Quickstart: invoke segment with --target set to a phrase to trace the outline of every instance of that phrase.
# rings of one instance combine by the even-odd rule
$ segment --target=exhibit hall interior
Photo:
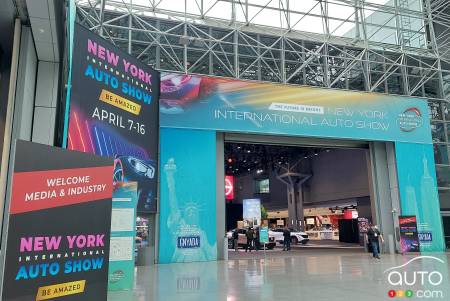
[[[415,300],[450,300],[450,1],[446,0],[103,0],[1,0],[0,13],[0,301],[55,301],[230,300],[347,300],[351,298],[377,301],[404,298]]]
[[[269,145],[225,142],[225,173],[226,227],[230,250],[237,251],[232,239],[234,230],[240,232],[241,236],[238,240],[238,248],[245,249],[247,243],[244,231],[250,228],[258,229],[262,225],[261,220],[265,220],[269,229],[269,241],[274,240],[266,247],[271,250],[281,248],[284,240],[283,233],[285,226],[289,228],[291,244],[294,249],[317,248],[342,249],[351,248],[363,252],[365,248],[365,237],[369,224],[376,223],[372,213],[373,188],[369,185],[369,169],[372,173],[368,145],[363,143],[345,148],[340,148],[333,144],[327,146],[301,146],[301,139],[298,146],[273,144]],[[257,249],[262,250],[264,246],[259,245]],[[272,142],[277,140],[272,136]],[[229,257],[233,256],[231,251]]]

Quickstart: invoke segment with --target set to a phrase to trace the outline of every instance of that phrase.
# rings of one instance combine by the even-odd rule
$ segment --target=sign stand
[[[110,251],[109,274],[108,290],[112,291],[125,290],[132,290],[134,282],[134,276],[135,260],[134,256],[135,252],[136,222],[136,211],[138,194],[137,193],[137,182],[116,182],[114,186],[112,204],[112,215],[111,230]]]
[[[111,178],[113,171],[113,160],[84,153],[71,151],[17,139],[15,146],[14,164],[11,176],[12,180],[8,216],[8,231],[2,246],[4,253],[0,267],[3,272],[1,301],[34,300],[66,300],[79,301],[86,300],[107,301],[108,265],[110,250],[110,240],[113,184]],[[28,257],[34,259],[29,262]]]
[[[413,253],[420,252],[420,244],[418,235],[417,220],[416,216],[399,216],[399,224],[400,238],[401,248],[402,254]]]
[[[263,243],[264,251],[264,265],[266,265],[266,243],[270,242],[269,241],[268,231],[268,227],[261,227],[259,230],[260,236],[259,234],[260,243]]]

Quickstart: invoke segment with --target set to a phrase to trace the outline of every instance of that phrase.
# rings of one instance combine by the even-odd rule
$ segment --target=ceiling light
[[[251,151],[249,150],[247,150],[247,153],[251,153]]]

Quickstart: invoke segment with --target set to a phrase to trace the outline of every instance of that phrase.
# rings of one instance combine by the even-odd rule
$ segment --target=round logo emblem
[[[407,109],[403,112],[398,115],[397,122],[399,127],[401,131],[406,132],[411,132],[418,128],[422,126],[423,122],[423,119],[422,114],[418,108],[414,107]]]

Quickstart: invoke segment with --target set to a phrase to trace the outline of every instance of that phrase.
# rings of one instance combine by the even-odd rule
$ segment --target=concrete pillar
[[[4,209],[8,210],[9,203],[5,204],[5,200],[9,200],[9,192],[7,188],[11,187],[11,179],[8,175],[8,171],[13,167],[9,165],[10,161],[10,154],[14,153],[12,137],[13,120],[15,104],[16,85],[19,61],[19,51],[21,39],[21,27],[20,20],[16,18],[14,25],[14,33],[12,53],[9,76],[8,97],[7,96],[6,108],[2,108],[5,112],[3,139],[1,157],[0,164],[1,162],[0,175],[0,225],[2,225],[0,232],[0,241],[3,245],[2,237],[6,237],[3,232],[6,231],[6,227],[3,227],[3,222],[7,223],[7,219],[3,221]]]
[[[23,26],[22,27],[18,73],[17,75],[16,94],[12,138],[12,142],[15,139],[19,139],[31,141],[33,119],[35,96],[35,90],[37,65],[38,63],[31,28]]]
[[[296,191],[294,187],[294,185],[287,185],[288,208],[288,218],[287,225],[292,228],[296,227],[296,213],[297,209],[296,202]]]
[[[394,241],[395,250],[399,251],[401,250],[400,239],[397,229],[399,229],[399,222],[398,217],[401,211],[399,188],[397,173],[397,164],[395,154],[395,148],[394,143],[386,143],[387,159],[389,174],[389,181],[390,193],[392,204],[392,212],[394,227],[395,230],[393,235]]]
[[[303,186],[301,185],[299,185],[297,192],[298,197],[297,198],[297,218],[298,222],[299,230],[303,231],[305,230],[304,217],[304,207],[303,209],[304,199]]]
[[[385,242],[384,251],[388,253],[392,252],[392,245],[388,244],[388,240],[390,236],[395,237],[395,233],[393,213],[393,203],[391,193],[391,182],[392,175],[389,169],[388,163],[391,159],[388,160],[388,155],[385,142],[372,142],[370,150],[370,161],[369,178],[372,182],[371,193],[373,218],[373,222],[378,225],[385,238],[386,244]]]
[[[223,133],[217,133],[216,140],[216,177],[217,181],[216,190],[216,226],[217,248],[217,258],[220,260],[227,259],[228,253],[224,251],[228,249],[224,245],[225,240],[223,239],[225,235],[226,212],[225,203],[225,183],[224,177],[225,173],[224,160],[224,137]]]
[[[295,184],[289,184],[285,182],[287,186],[288,208],[288,226],[297,230],[301,230],[304,229],[304,215],[303,206],[304,200],[303,195],[303,184],[310,176],[306,176],[299,183]]]
[[[31,141],[49,145],[54,145],[55,124],[56,112],[56,108],[58,96],[59,64],[53,62],[39,61],[38,68],[38,72],[36,86],[36,93],[34,113],[33,132]]]

